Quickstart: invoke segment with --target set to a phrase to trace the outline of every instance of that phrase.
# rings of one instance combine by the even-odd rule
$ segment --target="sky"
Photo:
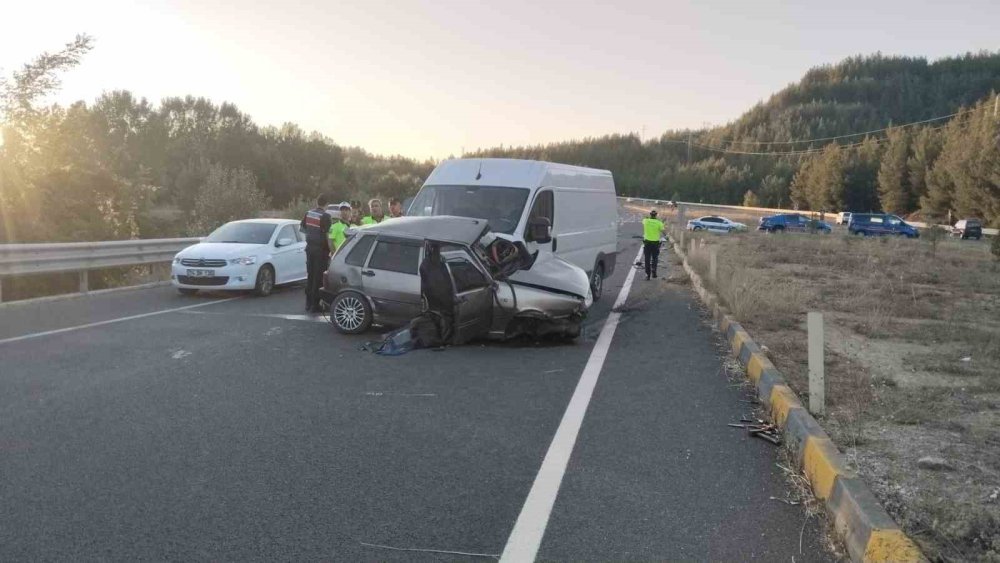
[[[318,131],[344,146],[360,146],[373,153],[437,159],[485,147],[546,143],[614,133],[635,133],[649,139],[669,130],[724,124],[800,77],[811,67],[873,52],[938,58],[974,51],[1000,49],[1000,1],[949,2],[916,0],[817,1],[737,0],[614,2],[511,0],[488,2],[429,1],[215,0],[13,0],[0,21],[0,73],[5,76],[43,51],[55,51],[80,32],[94,36],[95,47],[77,68],[63,75],[63,88],[50,101],[66,104],[80,99],[91,102],[104,91],[127,89],[154,102],[169,96],[195,95],[234,103],[262,126],[294,122],[307,131]]]

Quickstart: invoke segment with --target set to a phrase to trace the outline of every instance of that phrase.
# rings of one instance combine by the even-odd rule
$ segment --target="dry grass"
[[[691,263],[736,319],[750,331],[801,396],[807,389],[805,316],[808,311],[823,311],[827,331],[827,414],[823,424],[889,510],[932,558],[947,560],[1000,560],[1000,497],[1000,446],[1000,279],[986,243],[941,240],[934,249],[927,241],[855,238],[844,235],[770,235],[752,232],[736,235],[685,235],[705,240],[707,245],[690,256]],[[918,469],[916,460],[924,456],[946,457],[956,468],[953,472],[936,472]],[[718,257],[718,279],[709,280],[709,249],[714,247]]]

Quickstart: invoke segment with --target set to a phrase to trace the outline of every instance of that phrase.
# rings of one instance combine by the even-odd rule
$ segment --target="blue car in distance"
[[[815,220],[800,214],[784,214],[762,217],[759,222],[758,229],[764,231],[772,233],[783,232],[817,232],[828,234],[832,232],[832,226],[823,221]]]
[[[904,236],[908,238],[919,238],[919,230],[915,227],[908,224],[897,216],[889,214],[879,213],[860,214],[855,212],[851,217],[848,227],[849,233],[864,236],[872,236],[887,235]]]

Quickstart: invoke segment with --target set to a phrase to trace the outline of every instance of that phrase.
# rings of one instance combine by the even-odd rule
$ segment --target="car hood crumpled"
[[[538,257],[530,269],[517,271],[508,278],[512,283],[528,285],[539,288],[574,295],[584,300],[587,308],[592,302],[589,277],[584,270],[552,254],[546,254]]]

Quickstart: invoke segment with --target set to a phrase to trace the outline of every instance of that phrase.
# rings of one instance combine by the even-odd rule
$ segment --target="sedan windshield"
[[[262,223],[232,222],[221,226],[204,239],[204,242],[221,243],[264,244],[268,243],[277,225]]]
[[[431,216],[450,215],[473,218],[486,219],[492,231],[511,235],[519,223],[529,193],[529,189],[504,187],[454,186],[424,186],[416,197],[409,209],[409,216]]]

